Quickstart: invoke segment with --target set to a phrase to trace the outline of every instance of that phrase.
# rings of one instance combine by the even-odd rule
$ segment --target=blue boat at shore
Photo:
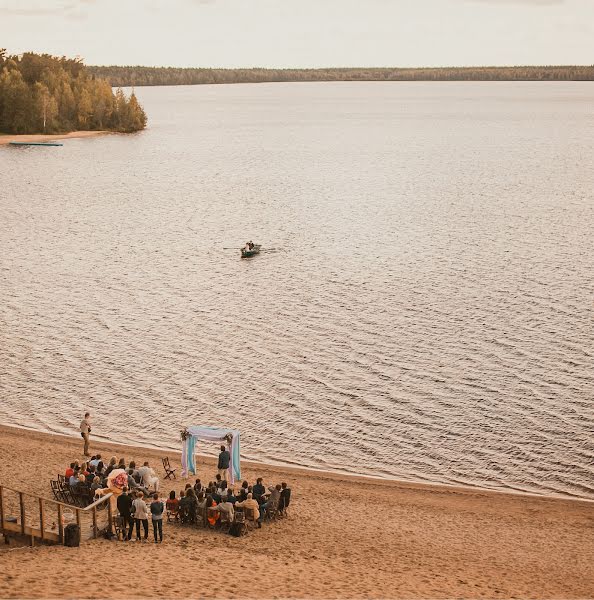
[[[63,143],[57,142],[23,142],[11,141],[10,140],[9,145],[20,146],[63,146]]]

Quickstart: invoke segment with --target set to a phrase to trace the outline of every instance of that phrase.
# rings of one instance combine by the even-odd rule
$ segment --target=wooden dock
[[[107,494],[87,507],[83,508],[44,498],[0,485],[0,533],[7,539],[11,537],[27,540],[33,547],[36,543],[49,544],[62,544],[64,540],[64,529],[67,524],[66,520],[71,520],[79,526],[81,533],[81,542],[91,539],[95,539],[104,531],[113,532],[113,517],[110,499],[113,494]]]

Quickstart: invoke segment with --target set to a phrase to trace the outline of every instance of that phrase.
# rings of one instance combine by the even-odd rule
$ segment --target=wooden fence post
[[[111,500],[110,498],[107,502],[108,514],[108,521],[109,519],[108,526],[108,530],[111,536],[113,533],[112,525],[113,521],[112,508],[111,504]]]
[[[40,496],[39,501],[39,505],[40,523],[40,527],[41,539],[44,540],[45,538],[44,514],[44,509],[43,500]]]
[[[1,485],[0,488],[0,529],[4,529],[4,514],[3,495],[3,489]]]
[[[19,492],[20,511],[21,521],[21,532],[24,536],[25,532],[25,519],[26,517],[25,513],[25,509],[23,493]]]
[[[64,542],[64,531],[62,519],[62,505],[58,503],[58,527],[60,544]]]
[[[93,536],[95,540],[97,537],[98,532],[97,523],[97,515],[96,508],[94,505],[92,510],[93,528]]]

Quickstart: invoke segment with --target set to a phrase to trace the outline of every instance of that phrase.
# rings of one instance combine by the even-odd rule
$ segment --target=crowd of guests
[[[166,505],[168,516],[177,520],[192,523],[196,522],[198,509],[216,508],[216,511],[207,511],[207,519],[211,526],[216,526],[220,519],[223,512],[226,521],[233,523],[236,508],[250,511],[259,528],[267,511],[277,510],[282,514],[289,504],[291,491],[285,482],[266,488],[262,478],[258,478],[253,486],[245,480],[237,492],[218,473],[215,480],[205,485],[198,478],[193,486],[189,482],[177,497],[174,489],[170,493]]]
[[[137,468],[135,461],[131,461],[127,465],[124,458],[111,457],[107,465],[103,462],[102,455],[98,454],[91,457],[89,461],[80,463],[76,461],[70,464],[64,475],[65,479],[71,487],[90,489],[93,493],[108,486],[108,477],[113,470],[120,469],[124,470],[127,475],[127,486],[130,491],[141,492],[145,498],[159,491],[159,479],[155,472],[150,466],[148,460],[141,466]]]
[[[100,454],[96,454],[87,462],[72,462],[65,472],[64,478],[71,488],[85,489],[94,495],[100,490],[108,488],[110,474],[116,470],[123,470],[128,480],[117,500],[117,508],[122,521],[122,532],[125,540],[131,540],[136,528],[136,541],[149,539],[149,518],[152,522],[155,544],[163,541],[163,516],[166,510],[168,519],[186,523],[196,523],[199,512],[206,515],[210,525],[217,528],[223,520],[233,524],[236,509],[244,510],[260,528],[267,512],[277,511],[281,514],[285,513],[290,501],[291,489],[284,483],[266,487],[261,477],[252,486],[245,480],[237,490],[223,479],[227,471],[221,467],[214,480],[205,485],[198,478],[192,486],[189,482],[177,497],[175,490],[171,491],[165,504],[159,497],[159,478],[148,462],[137,468],[135,461],[127,463],[124,458],[112,457],[106,465]]]

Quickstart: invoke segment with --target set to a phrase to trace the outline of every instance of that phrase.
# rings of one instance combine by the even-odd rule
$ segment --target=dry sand
[[[241,466],[247,479],[263,476],[267,485],[286,480],[294,491],[289,516],[239,539],[214,531],[187,528],[165,523],[163,545],[101,540],[87,542],[77,549],[62,547],[16,548],[0,544],[0,597],[111,598],[163,597],[296,598],[594,598],[594,503],[374,480],[247,463]],[[0,484],[50,497],[49,481],[71,461],[82,458],[80,439],[48,435],[0,426]],[[163,477],[160,459],[164,452],[93,442],[90,451],[137,461],[149,460]],[[200,457],[198,474],[203,481],[213,477],[214,462]],[[185,482],[179,478],[173,487],[165,481],[162,490],[182,489]],[[179,469],[179,457],[166,452]]]
[[[72,138],[82,138],[91,137],[108,134],[110,132],[103,131],[75,131],[69,133],[52,135],[46,134],[26,134],[22,135],[0,134],[0,145],[5,145],[12,141],[19,142],[42,142],[56,140],[60,140]]]

